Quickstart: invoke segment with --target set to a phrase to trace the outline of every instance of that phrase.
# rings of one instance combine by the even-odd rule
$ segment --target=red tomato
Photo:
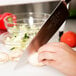
[[[6,12],[0,15],[0,29],[5,30],[7,30],[5,26],[4,19],[6,17],[8,17],[8,19],[11,23],[13,20],[16,24],[16,16],[15,15],[11,13]]]
[[[71,47],[75,47],[76,45],[76,33],[75,33],[71,31],[67,31],[69,32],[65,32],[62,36],[61,35],[60,42],[63,42],[67,44]]]

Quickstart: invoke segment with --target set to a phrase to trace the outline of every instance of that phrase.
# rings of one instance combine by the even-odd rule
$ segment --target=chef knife
[[[59,1],[59,3],[58,4],[49,17],[43,25],[42,27],[36,35],[32,40],[31,42],[26,49],[23,54],[16,66],[15,69],[17,69],[23,66],[25,66],[25,65],[27,62],[28,57],[30,52],[38,51],[39,48],[44,44],[48,42],[48,41],[54,34],[59,28],[66,19],[68,18],[69,14],[66,6],[67,4],[70,0],[66,0],[68,1]]]

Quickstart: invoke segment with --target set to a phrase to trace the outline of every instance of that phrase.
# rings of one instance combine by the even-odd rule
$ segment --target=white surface
[[[54,69],[55,68],[49,67],[45,67],[47,66],[42,67],[38,67],[32,66],[28,64],[26,64],[24,68],[20,68],[15,70],[14,67],[16,63],[6,63],[8,64],[0,65],[0,76],[65,76],[63,75],[59,72]]]
[[[13,5],[22,4],[31,3],[40,2],[53,1],[59,1],[57,0],[0,0],[0,6],[9,5]]]
[[[64,76],[64,75],[55,69],[49,66],[50,67],[44,66],[40,67],[38,66],[39,67],[35,66],[28,64],[24,64],[26,65],[21,68],[20,67],[16,69],[15,70],[17,62],[8,62],[4,64],[0,64],[0,76]],[[1,48],[2,46],[0,44],[1,47],[0,46],[0,51],[2,51]],[[3,47],[6,51],[5,52],[8,50]]]

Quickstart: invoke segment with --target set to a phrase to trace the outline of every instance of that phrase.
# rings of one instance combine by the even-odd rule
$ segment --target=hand
[[[69,76],[76,76],[76,52],[70,47],[66,44],[59,42],[61,43],[55,42],[57,43],[48,43],[42,46],[38,51],[39,57],[39,61],[44,63],[46,65],[52,66],[59,70],[65,74]]]

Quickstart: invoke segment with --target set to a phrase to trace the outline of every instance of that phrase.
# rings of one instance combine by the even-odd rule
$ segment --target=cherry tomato
[[[60,42],[63,42],[67,44],[71,47],[76,47],[76,33],[72,32],[73,31],[69,31],[64,33],[63,34],[60,39]]]

